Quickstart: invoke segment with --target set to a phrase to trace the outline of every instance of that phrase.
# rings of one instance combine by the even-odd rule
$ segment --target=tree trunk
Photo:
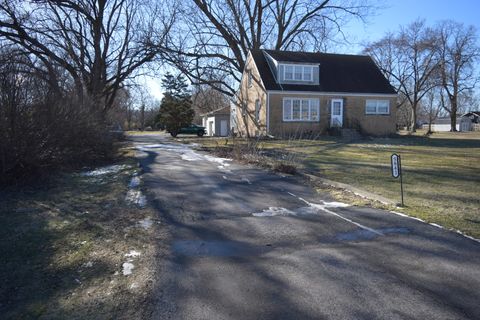
[[[451,101],[451,105],[452,104],[450,116],[451,120],[451,132],[457,132],[456,126],[457,110],[456,101]]]
[[[416,132],[417,120],[417,107],[416,102],[412,107],[412,132]]]
[[[144,131],[145,117],[145,105],[143,104],[141,105],[140,116],[140,130],[143,131]]]

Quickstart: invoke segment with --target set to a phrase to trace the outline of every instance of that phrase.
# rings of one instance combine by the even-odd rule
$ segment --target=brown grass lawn
[[[126,203],[125,199],[132,176],[138,169],[131,149],[122,149],[123,153],[114,164],[122,168],[117,171],[96,176],[85,176],[79,173],[60,173],[44,183],[12,188],[0,192],[0,268],[0,319],[144,319],[149,310],[149,297],[153,296],[153,273],[159,266],[152,267],[154,258],[159,252],[156,243],[160,243],[164,234],[154,224],[147,229],[138,224],[145,219],[155,219],[155,210],[148,205],[142,208]],[[130,275],[123,275],[123,264],[129,260],[135,267]],[[140,252],[140,256],[126,257],[133,250]]]
[[[295,164],[304,171],[332,180],[352,185],[400,202],[400,181],[391,177],[390,166],[390,157],[392,153],[400,154],[402,159],[406,208],[400,210],[410,215],[451,228],[460,230],[472,236],[480,238],[480,133],[438,133],[426,138],[420,132],[412,136],[400,136],[396,138],[378,138],[349,143],[333,137],[322,137],[317,140],[272,140],[259,142],[259,149],[268,154],[274,151]],[[193,139],[208,146],[225,145],[225,139],[207,139]],[[228,145],[233,144],[230,138]]]

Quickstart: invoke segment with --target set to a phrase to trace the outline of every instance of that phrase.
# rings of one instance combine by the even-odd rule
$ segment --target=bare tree
[[[93,109],[103,115],[113,106],[116,94],[127,80],[134,76],[139,67],[152,60],[157,53],[157,44],[162,42],[169,30],[175,15],[169,13],[168,18],[159,10],[160,6],[153,1],[119,0],[43,0],[26,2],[18,0],[0,0],[0,37],[22,48],[44,62],[48,70],[59,66],[67,71],[76,88],[77,94],[82,102],[86,94]],[[153,28],[154,22],[157,29]]]
[[[447,96],[449,103],[445,104],[445,110],[449,113],[451,121],[451,131],[457,131],[456,126],[457,115],[459,107],[459,98],[463,93],[467,93],[475,87],[479,79],[474,66],[480,55],[480,49],[477,44],[477,37],[475,28],[472,26],[465,26],[461,23],[449,20],[439,23],[436,29],[436,34],[438,38],[437,54],[441,67],[440,71],[441,84]]]
[[[192,100],[192,106],[195,112],[194,123],[201,123],[200,114],[206,113],[223,108],[228,107],[230,103],[228,96],[214,89],[207,85],[196,85],[193,87]]]
[[[432,126],[433,122],[437,119],[441,112],[444,105],[443,93],[441,87],[435,87],[435,88],[427,92],[422,101],[421,107],[422,111],[425,115],[428,121],[428,129],[427,134],[432,134]]]
[[[395,87],[405,98],[412,109],[412,131],[416,131],[417,114],[420,100],[437,84],[432,80],[438,69],[438,61],[436,53],[436,39],[431,28],[427,27],[424,20],[418,20],[404,28],[402,28],[398,34],[388,34],[382,39],[376,42],[370,44],[365,48],[365,52],[371,55],[382,71]]]
[[[206,84],[233,98],[245,64],[249,50],[264,48],[283,50],[318,50],[324,47],[326,41],[342,34],[343,25],[351,18],[363,19],[373,7],[366,1],[325,0],[321,1],[307,0],[195,0],[182,3],[181,10],[182,14],[174,33],[169,35],[162,57],[182,71],[195,84]]]

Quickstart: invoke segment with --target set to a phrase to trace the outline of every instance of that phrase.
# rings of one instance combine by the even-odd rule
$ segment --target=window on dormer
[[[293,80],[294,72],[294,67],[290,65],[286,65],[285,68],[285,76],[284,74],[285,80]]]
[[[312,70],[313,70],[311,66],[304,66],[303,69],[303,80],[306,81],[312,81]]]
[[[311,66],[297,65],[284,65],[284,80],[287,81],[312,81],[313,79],[313,67]]]
[[[301,66],[295,66],[295,70],[294,79],[299,81],[303,80],[303,67]]]

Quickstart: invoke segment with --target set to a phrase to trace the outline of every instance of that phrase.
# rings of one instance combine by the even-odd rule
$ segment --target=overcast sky
[[[368,18],[368,23],[365,25],[359,22],[353,22],[343,28],[346,36],[350,41],[350,45],[338,48],[341,53],[358,54],[362,49],[362,43],[374,41],[380,38],[388,31],[394,32],[398,30],[400,26],[404,26],[412,22],[418,18],[422,18],[426,20],[427,24],[431,25],[441,20],[450,19],[469,25],[473,25],[477,28],[477,32],[480,32],[480,0],[384,0],[382,3],[383,8],[378,10],[375,15]],[[158,99],[162,98],[162,91],[159,78],[144,78],[144,82],[154,97]]]

